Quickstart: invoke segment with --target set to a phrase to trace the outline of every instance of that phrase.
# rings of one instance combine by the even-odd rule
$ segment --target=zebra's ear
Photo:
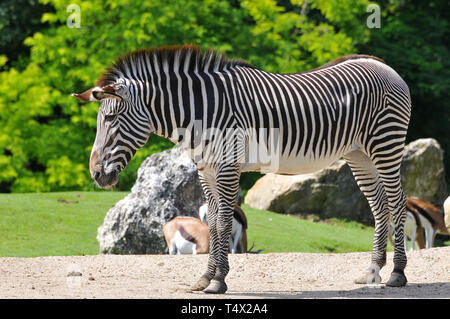
[[[97,88],[92,88],[80,94],[72,93],[72,96],[78,99],[83,102],[95,101],[99,101],[93,95],[93,90]]]
[[[120,101],[126,100],[128,97],[128,89],[124,84],[118,83],[117,84],[113,84],[102,87],[95,87],[88,90],[80,94],[71,94],[76,98],[84,102],[93,101],[100,101],[106,98],[116,99]]]
[[[94,89],[92,93],[92,94],[97,100],[101,100],[105,98],[118,99],[116,100],[122,101],[128,99],[128,90],[126,86],[121,83],[117,83],[115,84],[108,85],[103,87],[99,90]]]

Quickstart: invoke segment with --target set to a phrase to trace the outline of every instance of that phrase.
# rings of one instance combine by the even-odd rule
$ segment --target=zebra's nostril
[[[96,173],[95,171],[94,178],[96,180],[98,180],[100,176],[101,175],[99,171],[97,171]]]

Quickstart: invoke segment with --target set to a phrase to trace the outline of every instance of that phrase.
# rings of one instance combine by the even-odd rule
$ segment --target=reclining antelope
[[[198,210],[199,218],[189,217],[176,217],[164,225],[163,229],[166,242],[169,248],[169,254],[197,254],[208,253],[209,249],[209,232],[207,224],[207,212],[208,206],[205,202]],[[247,253],[247,237],[246,233],[247,225],[247,220],[243,211],[237,204],[235,204],[233,222],[233,228],[230,240],[229,250],[232,254],[239,253]]]
[[[209,231],[207,225],[205,224],[197,218],[191,217],[177,217],[167,222],[163,227],[164,236],[169,249],[169,254],[173,255],[176,254],[201,254],[208,253],[210,240],[209,235]]]
[[[247,253],[247,232],[246,234],[247,226],[247,220],[245,215],[242,209],[235,203],[232,224],[232,229],[229,241],[229,250],[232,254],[239,253]],[[207,219],[208,208],[208,204],[204,203],[198,210],[200,220],[206,224],[208,224]]]
[[[409,250],[415,250],[415,242],[417,242],[419,249],[428,248],[432,248],[436,234],[438,233],[445,234],[449,234],[449,233],[445,225],[444,219],[438,208],[430,203],[416,197],[409,196],[407,197],[406,208],[407,214],[405,224],[405,235],[404,240],[405,250],[408,250],[408,246],[407,239],[410,238],[410,246]],[[392,244],[392,238],[394,225],[391,222],[389,230],[389,237]]]

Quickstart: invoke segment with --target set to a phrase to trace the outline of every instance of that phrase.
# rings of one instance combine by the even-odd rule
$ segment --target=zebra
[[[137,50],[117,59],[103,74],[92,89],[73,96],[84,102],[101,101],[97,121],[97,133],[91,154],[89,167],[92,177],[101,188],[117,184],[119,172],[125,168],[137,150],[145,144],[151,133],[167,138],[187,150],[198,168],[199,176],[208,204],[208,224],[211,241],[206,271],[189,290],[209,293],[225,293],[228,288],[224,280],[229,272],[228,243],[231,230],[234,203],[237,196],[240,174],[247,171],[270,172],[287,175],[310,173],[326,167],[339,158],[344,158],[350,167],[359,187],[367,199],[375,220],[375,232],[370,266],[354,283],[363,284],[380,281],[379,271],[386,263],[386,252],[390,215],[395,225],[394,267],[386,286],[405,286],[407,281],[404,271],[407,261],[404,247],[405,197],[400,180],[400,168],[411,110],[409,88],[399,75],[381,59],[366,55],[354,55],[344,56],[315,69],[298,73],[281,74],[266,72],[243,60],[228,58],[223,54],[214,50],[203,50],[193,44]]]

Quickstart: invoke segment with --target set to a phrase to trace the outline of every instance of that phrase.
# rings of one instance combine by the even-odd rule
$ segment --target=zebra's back
[[[247,158],[242,170],[264,170],[281,174],[299,174],[312,172],[325,167],[350,151],[368,147],[376,136],[389,133],[406,135],[410,112],[410,100],[408,87],[398,74],[391,68],[382,62],[372,58],[351,56],[352,58],[307,72],[290,74],[274,74],[255,69],[239,68],[235,71],[237,96],[241,97],[240,102],[235,111],[238,123],[247,130]],[[268,166],[264,164],[264,159],[255,159],[255,152],[260,153],[268,150]]]

